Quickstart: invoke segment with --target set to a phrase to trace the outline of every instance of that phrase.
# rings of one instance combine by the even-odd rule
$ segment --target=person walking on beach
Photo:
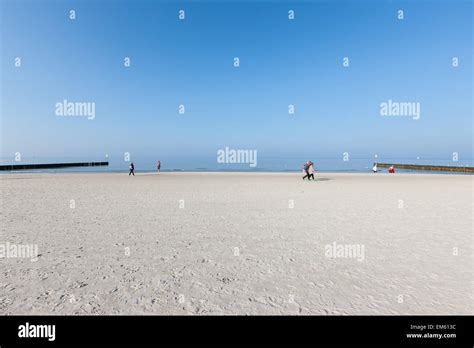
[[[389,173],[393,174],[394,172],[395,174],[395,170],[393,165],[391,165],[389,169]]]
[[[313,179],[313,181],[315,181],[314,174],[316,171],[314,167],[314,164],[311,160],[310,163],[308,170],[309,174],[308,180]]]
[[[303,169],[306,174],[303,178],[303,180],[306,178],[308,178],[308,181],[310,176],[309,170],[311,162],[312,161],[308,161],[303,165]]]
[[[374,173],[377,173],[377,163],[374,163],[373,169],[372,169]]]
[[[161,166],[161,162],[159,159],[157,162],[157,171],[160,172]]]
[[[129,176],[132,175],[134,176],[135,175],[134,172],[135,167],[134,169],[134,164],[132,161],[129,166],[129,171],[130,169],[129,174]]]

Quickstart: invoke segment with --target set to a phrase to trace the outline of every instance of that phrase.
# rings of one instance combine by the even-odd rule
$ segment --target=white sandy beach
[[[171,173],[126,175],[114,173],[98,174],[0,174],[0,244],[37,244],[39,255],[36,261],[16,257],[0,258],[0,314],[363,314],[473,314],[473,176],[430,174],[343,174],[317,173],[318,182],[302,182],[300,174],[202,173]],[[346,254],[333,258],[327,256],[326,245],[357,245],[359,253],[354,257]]]

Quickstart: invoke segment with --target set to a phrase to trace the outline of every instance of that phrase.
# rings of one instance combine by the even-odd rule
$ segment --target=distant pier
[[[453,172],[470,173],[474,173],[474,167],[452,166],[446,166],[424,165],[408,164],[386,163],[376,163],[377,167],[382,168],[388,168],[391,166],[398,169],[412,170],[427,171],[438,171]]]
[[[54,169],[58,168],[81,167],[87,167],[104,166],[108,166],[110,162],[78,162],[74,163],[60,163],[38,164],[26,164],[4,165],[0,165],[0,171],[26,170],[37,169]]]

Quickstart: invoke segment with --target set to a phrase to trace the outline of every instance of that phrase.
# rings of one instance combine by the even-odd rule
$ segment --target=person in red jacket
[[[390,165],[389,172],[390,173],[395,173],[395,170],[393,164],[391,167]]]

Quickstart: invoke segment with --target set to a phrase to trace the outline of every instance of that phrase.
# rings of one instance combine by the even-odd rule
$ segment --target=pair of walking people
[[[306,177],[309,180],[313,179],[314,182],[315,178],[314,180],[314,174],[316,171],[314,168],[314,164],[312,161],[308,161],[303,165],[303,169],[306,175],[303,177],[303,181]]]
[[[131,175],[135,176],[135,167],[133,162],[132,161],[129,165],[129,176]],[[157,171],[160,172],[161,168],[161,161],[157,161]]]

